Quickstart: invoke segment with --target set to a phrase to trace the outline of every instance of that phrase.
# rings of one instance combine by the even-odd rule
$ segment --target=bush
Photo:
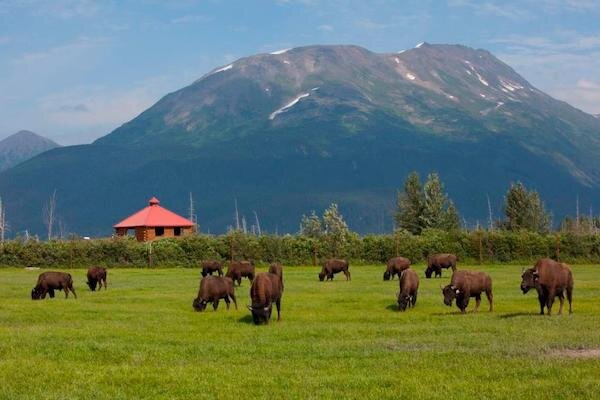
[[[313,238],[301,235],[264,235],[259,237],[242,233],[238,231],[219,236],[196,235],[179,238],[167,238],[148,243],[140,243],[132,238],[52,241],[46,242],[14,240],[0,244],[0,265],[17,267],[32,266],[47,268],[78,268],[96,265],[112,267],[133,267],[138,268],[170,266],[187,267],[198,267],[201,260],[211,259],[228,260],[232,257],[237,260],[250,259],[258,263],[267,263],[278,261],[288,265],[317,265],[337,252],[339,257],[349,258],[353,263],[368,263],[383,264],[390,258],[400,254],[415,263],[423,262],[428,255],[436,253],[454,253],[464,263],[515,263],[530,264],[542,257],[560,257],[560,261],[600,263],[600,235],[576,235],[572,233],[541,234],[527,231],[496,231],[452,232],[430,229],[417,236],[402,230],[389,235],[368,235],[363,237],[351,232],[341,247],[335,248],[324,238]]]

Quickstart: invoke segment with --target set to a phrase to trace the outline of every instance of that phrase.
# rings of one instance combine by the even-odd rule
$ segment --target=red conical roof
[[[159,205],[159,201],[156,197],[152,197],[149,201],[149,206],[148,206],[113,226],[115,228],[155,227],[190,227],[194,225],[193,222],[174,213]]]

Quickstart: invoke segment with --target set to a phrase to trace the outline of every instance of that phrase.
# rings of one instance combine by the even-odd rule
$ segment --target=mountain
[[[39,209],[31,209],[31,204],[41,204],[55,188],[67,227],[84,234],[107,234],[114,222],[142,206],[154,194],[168,207],[185,214],[189,192],[194,192],[201,229],[219,232],[232,224],[235,198],[249,221],[255,211],[268,231],[296,232],[301,214],[338,202],[351,227],[365,233],[390,230],[396,191],[410,171],[438,171],[462,214],[470,220],[486,218],[488,195],[498,215],[503,195],[511,181],[518,180],[539,190],[556,217],[571,211],[578,195],[583,203],[600,201],[600,120],[540,91],[489,52],[458,45],[433,45],[424,43],[403,52],[379,54],[357,46],[310,46],[251,56],[215,69],[183,89],[170,93],[140,115],[90,145],[55,149],[0,175],[0,193],[11,193],[7,200],[12,224],[40,230]]]
[[[53,141],[30,131],[22,130],[11,135],[0,141],[0,171],[8,169],[33,157],[46,151],[61,146]]]

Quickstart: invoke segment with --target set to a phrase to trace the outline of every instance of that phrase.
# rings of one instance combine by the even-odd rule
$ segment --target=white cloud
[[[108,38],[98,37],[95,38],[82,36],[71,42],[66,44],[53,47],[43,51],[22,53],[21,55],[11,60],[12,63],[19,66],[35,65],[39,65],[40,62],[46,62],[51,60],[58,61],[66,58],[70,61],[73,54],[75,53],[79,53],[83,50],[91,49],[97,47],[102,44],[107,42]]]
[[[325,24],[319,25],[317,29],[324,32],[332,32],[335,30],[333,26],[331,25]]]

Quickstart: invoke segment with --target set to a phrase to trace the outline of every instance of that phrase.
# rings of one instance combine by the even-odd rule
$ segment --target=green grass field
[[[0,399],[59,399],[218,398],[354,398],[469,399],[490,398],[600,398],[600,266],[575,266],[574,315],[539,317],[535,292],[523,296],[519,289],[521,266],[461,267],[487,270],[494,280],[495,311],[488,314],[485,296],[479,313],[463,315],[443,304],[439,286],[450,280],[446,270],[442,279],[422,279],[417,307],[401,314],[395,309],[398,281],[382,282],[383,266],[351,267],[353,280],[347,283],[339,274],[333,282],[318,282],[316,267],[286,267],[281,321],[255,327],[246,306],[249,302],[249,281],[236,289],[239,309],[226,310],[222,301],[218,311],[193,312],[192,301],[198,291],[198,269],[109,270],[109,291],[92,293],[85,287],[85,270],[71,270],[79,298],[66,300],[60,291],[55,299],[33,302],[29,295],[40,271],[0,269]],[[414,267],[422,278],[423,266]]]

